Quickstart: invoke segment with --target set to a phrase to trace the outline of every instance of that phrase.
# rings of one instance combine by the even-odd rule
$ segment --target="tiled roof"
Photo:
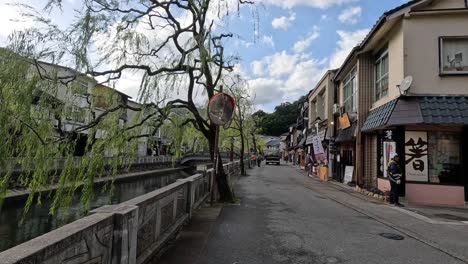
[[[417,124],[462,125],[468,125],[468,96],[412,96],[408,97],[401,97],[390,102],[372,111],[371,111],[362,128],[361,131],[365,132],[374,129],[385,126]]]
[[[468,96],[422,96],[418,99],[423,119],[424,124],[455,124],[468,125]]]
[[[361,130],[362,132],[366,131],[380,127],[386,125],[394,109],[396,104],[398,101],[398,99],[395,99],[371,111],[368,116]]]

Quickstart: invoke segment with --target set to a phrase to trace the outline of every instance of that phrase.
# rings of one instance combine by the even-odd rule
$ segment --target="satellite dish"
[[[411,87],[413,81],[413,77],[411,76],[407,76],[402,82],[399,87],[400,91],[401,94],[406,95]]]
[[[208,105],[208,114],[209,118],[214,124],[219,125],[224,125],[229,124],[232,118],[234,112],[235,106],[234,99],[229,95],[225,93],[218,93],[211,98]]]

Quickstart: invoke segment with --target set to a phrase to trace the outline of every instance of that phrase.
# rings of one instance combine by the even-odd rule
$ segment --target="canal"
[[[0,210],[0,252],[58,228],[85,216],[83,209],[80,203],[80,194],[77,194],[73,199],[72,205],[65,214],[57,215],[49,215],[49,209],[53,200],[43,198],[42,204],[31,206],[28,214],[23,223],[20,223],[26,198],[22,199],[6,200]],[[195,173],[195,168],[189,169],[166,171],[168,170],[155,171],[149,175],[142,177],[137,176],[117,181],[114,183],[115,189],[111,198],[109,192],[102,192],[104,183],[96,184],[94,192],[94,198],[92,204],[93,209],[106,205],[120,203],[155,190],[170,184],[174,182],[178,179],[189,177]]]

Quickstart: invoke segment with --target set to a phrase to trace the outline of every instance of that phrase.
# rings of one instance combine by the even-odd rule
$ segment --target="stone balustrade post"
[[[114,223],[112,245],[111,264],[137,264],[137,243],[138,221],[138,206],[135,206],[122,204],[120,205],[114,205],[104,206],[96,209],[91,213],[113,213]]]

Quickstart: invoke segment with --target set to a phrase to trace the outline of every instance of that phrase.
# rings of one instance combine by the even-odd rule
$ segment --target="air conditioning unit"
[[[340,115],[342,110],[341,109],[341,108],[339,104],[334,104],[333,107],[333,114],[336,115]]]

